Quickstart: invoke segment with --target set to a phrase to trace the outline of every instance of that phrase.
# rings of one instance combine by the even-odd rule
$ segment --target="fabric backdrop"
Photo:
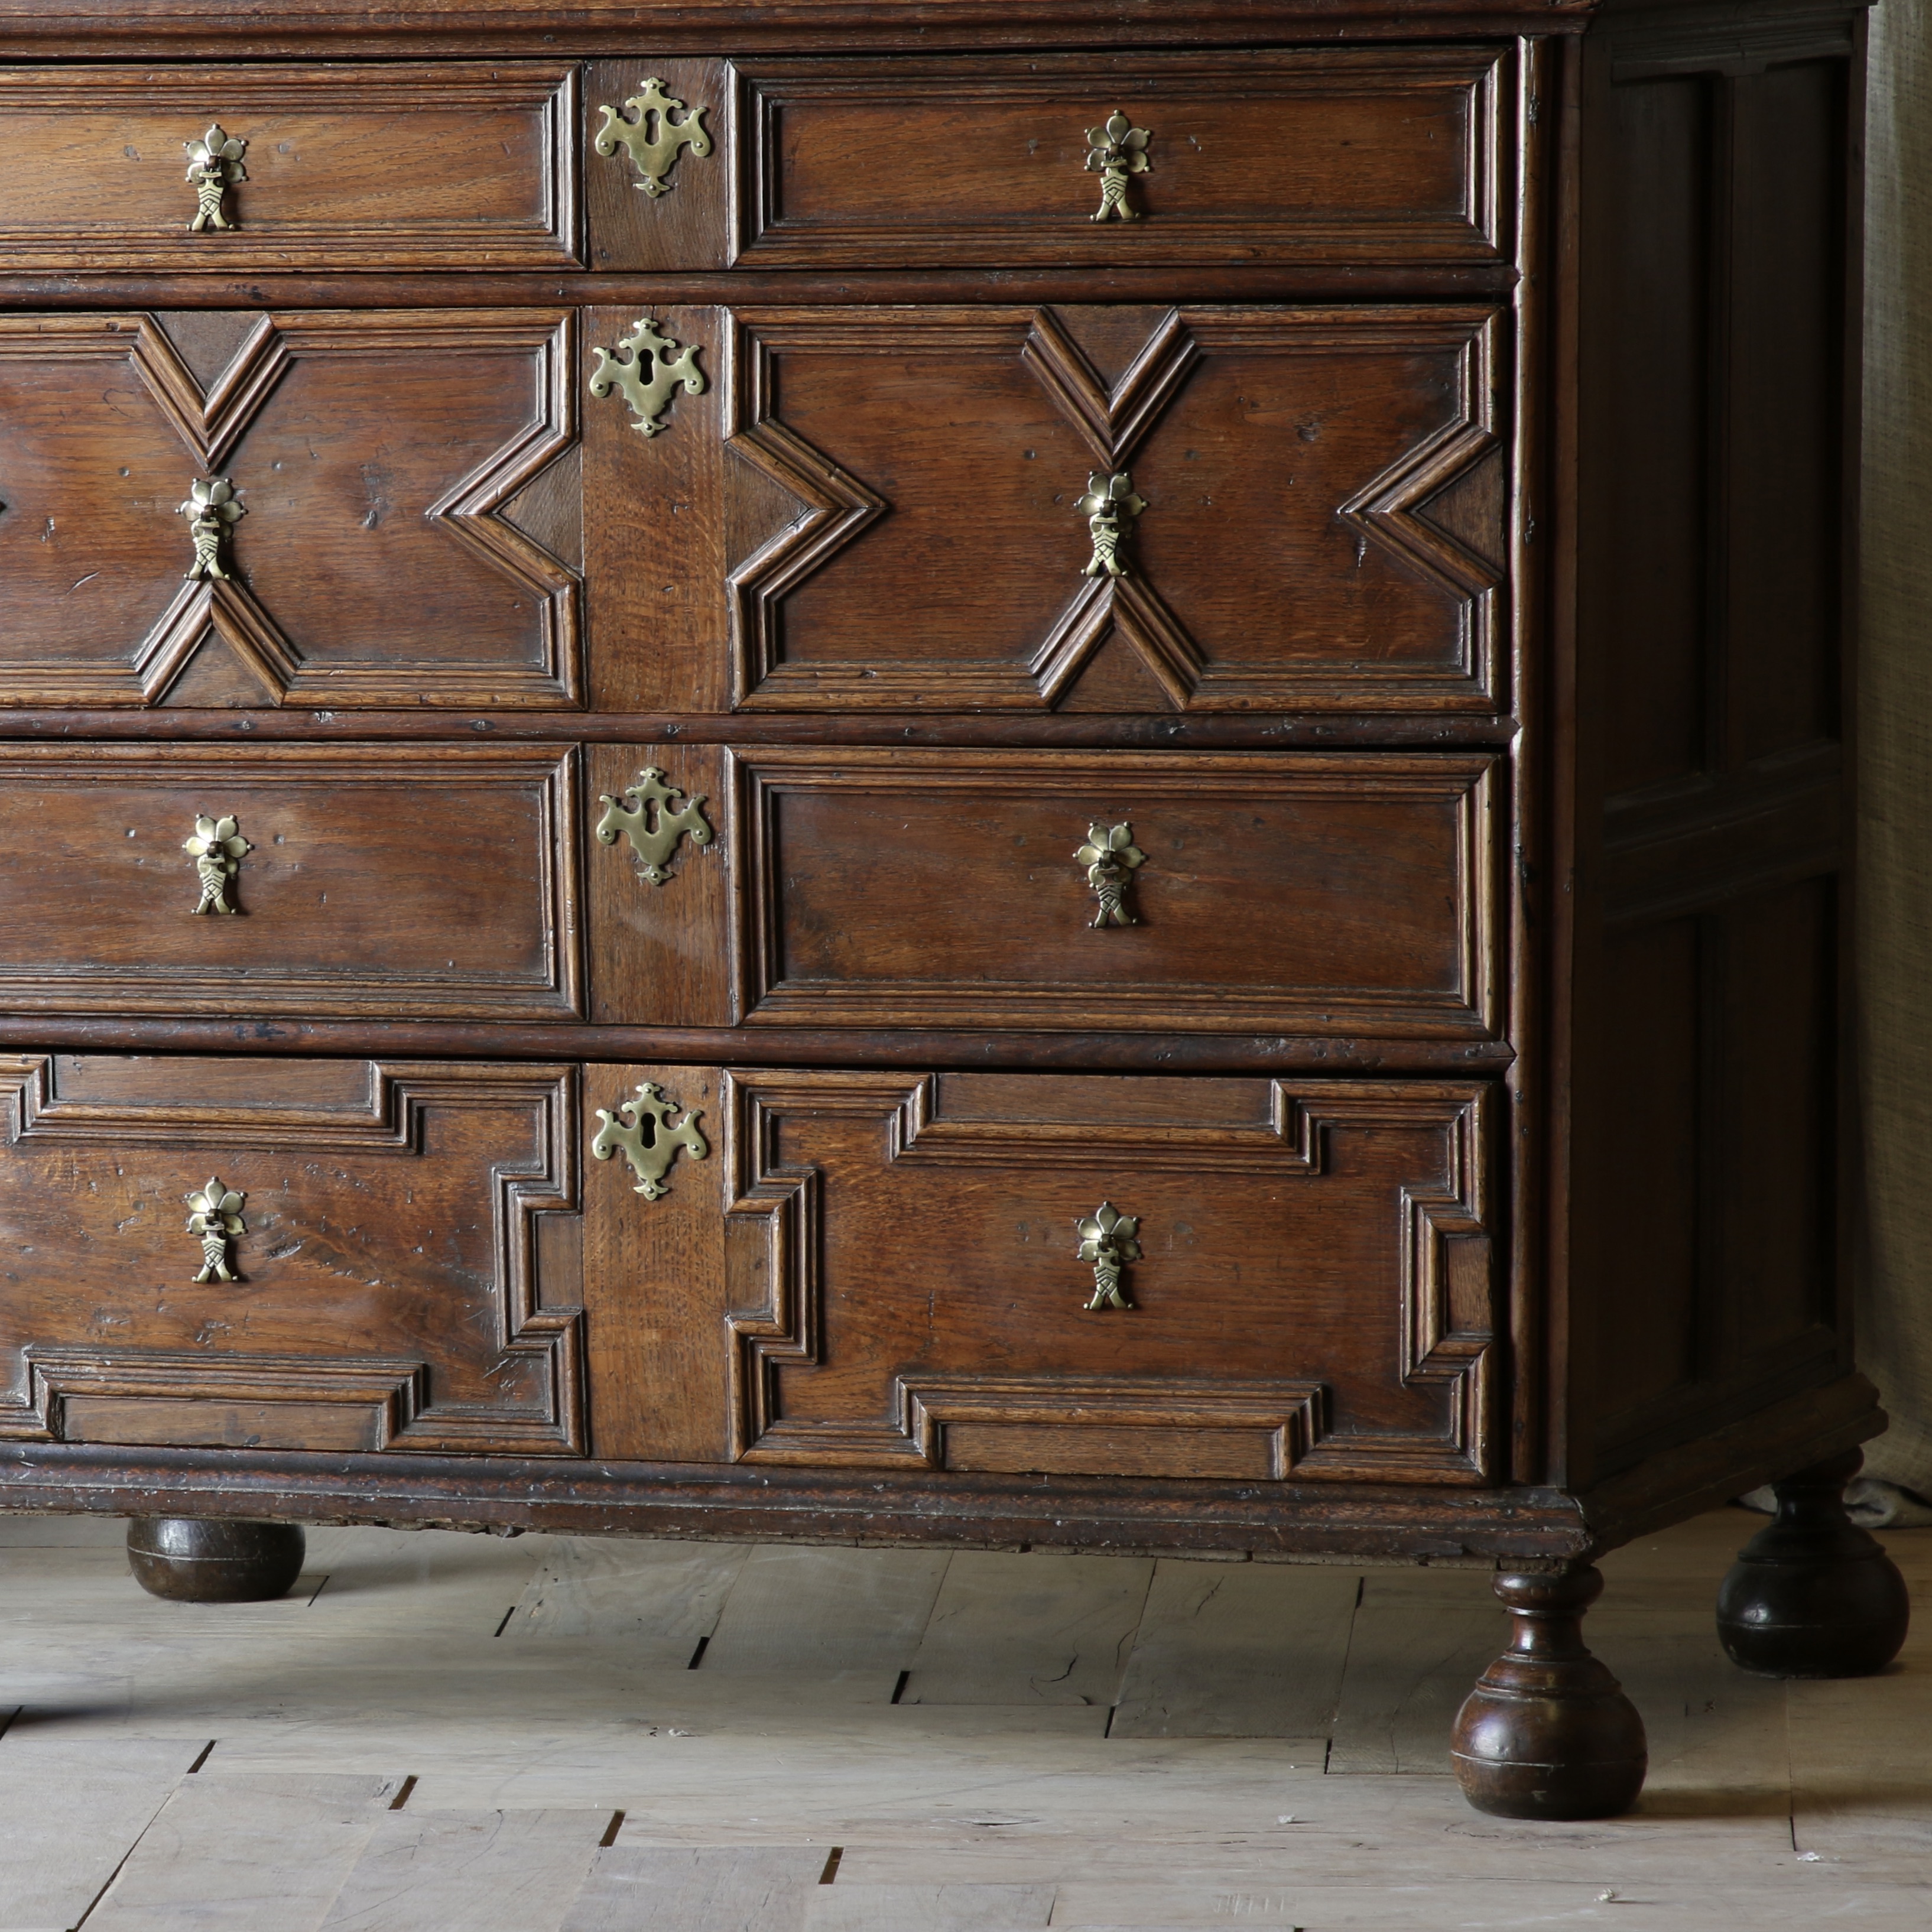
[[[1892,1426],[1866,1450],[1867,1474],[1932,1497],[1932,0],[1880,0],[1871,16],[1868,172],[1862,699],[1859,710],[1863,1140],[1869,1194],[1858,1316],[1861,1364],[1879,1384]]]

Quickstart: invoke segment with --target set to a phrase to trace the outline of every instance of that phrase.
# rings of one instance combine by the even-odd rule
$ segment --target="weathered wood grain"
[[[406,1810],[385,1813],[322,1922],[325,1932],[559,1932],[610,1822],[610,1814],[587,1811],[427,1812]]]
[[[315,1932],[400,1789],[401,1778],[312,1774],[228,1775],[206,1769],[177,1784],[86,1922],[90,1932]]]
[[[1334,1774],[1448,1774],[1450,1725],[1472,1683],[1504,1646],[1508,1628],[1484,1572],[1374,1570],[1364,1574],[1336,1711],[1328,1768]]]
[[[711,1636],[722,1607],[750,1552],[748,1545],[657,1542],[613,1539],[554,1538],[501,1634],[506,1640],[542,1636],[622,1640],[640,1668],[672,1668],[688,1664],[699,1643]]]
[[[63,1742],[38,1740],[17,1720],[0,1742],[0,1813],[8,1822],[0,1841],[0,1922],[10,1931],[74,1926],[83,1917],[180,1780],[207,1750],[206,1738]]]
[[[817,1672],[844,1669],[894,1670],[908,1668],[916,1654],[950,1559],[946,1552],[914,1550],[888,1551],[760,1546],[740,1570],[700,1664],[701,1670],[790,1668]]]
[[[1359,1584],[1354,1570],[1317,1566],[1210,1564],[1163,1559],[1157,1564],[1114,1714],[1112,1735],[1119,1737],[1256,1736],[1302,1739],[1318,1765],[1334,1722]]]
[[[1044,1702],[1110,1706],[1115,1699],[1155,1568],[1150,1560],[962,1551],[952,1557],[900,1696],[901,1703],[926,1706]]]
[[[883,1886],[848,1883],[824,1888],[806,1898],[803,1922],[804,1932],[1026,1932],[1026,1928],[1046,1927],[1054,1910],[1055,1888],[1051,1886],[989,1883]]]
[[[810,1846],[663,1848],[630,1844],[621,1834],[615,1845],[600,1850],[564,1922],[562,1932],[802,1932],[807,1899],[820,1883],[827,1854]]]

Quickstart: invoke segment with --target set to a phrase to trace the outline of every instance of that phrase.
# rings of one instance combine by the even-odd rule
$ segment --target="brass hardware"
[[[622,145],[644,179],[634,184],[654,200],[671,190],[667,178],[682,147],[688,146],[694,157],[702,158],[711,153],[711,139],[701,123],[707,109],[701,106],[689,110],[680,121],[673,116],[685,109],[685,103],[665,93],[661,78],[650,76],[644,82],[644,92],[624,102],[625,114],[606,104],[599,108],[604,119],[592,141],[596,152],[608,158]]]
[[[195,834],[184,842],[183,848],[193,856],[200,886],[200,902],[194,910],[196,914],[235,915],[238,909],[230,898],[230,888],[238,874],[241,859],[254,848],[238,834],[236,818],[226,815],[217,820],[202,814],[196,818]]]
[[[649,438],[666,426],[656,421],[680,383],[687,394],[703,394],[706,380],[695,364],[698,346],[689,345],[674,357],[680,346],[675,340],[657,334],[649,316],[640,318],[630,336],[620,339],[616,354],[596,347],[598,365],[588,380],[591,395],[600,398],[620,389],[638,421],[632,425]],[[631,352],[629,361],[621,359],[625,351]]]
[[[706,1157],[709,1145],[695,1124],[702,1114],[694,1109],[674,1127],[670,1117],[679,1111],[679,1102],[664,1094],[654,1082],[642,1082],[636,1088],[635,1097],[620,1102],[616,1115],[600,1108],[597,1117],[604,1123],[591,1144],[594,1157],[604,1161],[620,1150],[639,1179],[634,1191],[655,1202],[668,1192],[662,1180],[681,1150],[694,1160]]]
[[[1089,473],[1087,493],[1076,500],[1076,511],[1087,518],[1093,547],[1092,556],[1082,574],[1088,578],[1123,578],[1130,572],[1118,553],[1131,532],[1131,523],[1122,520],[1138,518],[1148,506],[1145,500],[1134,492],[1130,472]]]
[[[197,212],[188,226],[190,232],[210,229],[228,230],[234,226],[226,211],[226,194],[230,185],[248,178],[242,160],[248,143],[244,140],[228,136],[218,124],[212,124],[202,139],[184,144],[189,160],[185,178],[196,188]]]
[[[205,478],[192,483],[190,498],[178,506],[177,513],[190,516],[190,530],[194,548],[194,563],[184,574],[184,581],[203,578],[228,580],[230,574],[223,567],[221,556],[223,538],[246,511],[244,506],[236,500],[232,484],[227,478]]]
[[[218,1178],[212,1177],[204,1189],[185,1197],[190,1212],[187,1224],[188,1232],[201,1240],[202,1267],[194,1279],[196,1284],[238,1280],[229,1264],[229,1242],[247,1232],[242,1214],[246,1196],[242,1192],[225,1189]]]
[[[1087,881],[1098,898],[1099,908],[1090,927],[1124,926],[1138,923],[1126,908],[1126,899],[1132,873],[1145,862],[1145,854],[1133,844],[1131,824],[1123,822],[1108,829],[1096,823],[1089,824],[1088,842],[1076,850],[1075,858],[1087,867]]]
[[[1088,130],[1085,136],[1090,151],[1085,159],[1086,170],[1102,175],[1100,208],[1090,218],[1096,223],[1112,217],[1124,221],[1141,218],[1129,200],[1129,178],[1148,172],[1151,166],[1146,150],[1151,136],[1149,130],[1132,128],[1124,113],[1116,110],[1102,127]]]
[[[1141,1259],[1142,1250],[1136,1238],[1139,1218],[1122,1215],[1104,1199],[1096,1214],[1076,1223],[1081,1238],[1077,1258],[1094,1266],[1095,1284],[1093,1296],[1085,1306],[1090,1311],[1112,1308],[1130,1310],[1133,1306],[1123,1292],[1122,1277],[1125,1264]]]
[[[627,836],[639,861],[638,874],[656,885],[664,884],[672,875],[664,868],[681,837],[688,836],[695,845],[710,844],[715,834],[701,811],[706,795],[697,795],[674,808],[670,802],[685,798],[681,790],[666,785],[662,770],[648,766],[622,794],[631,803],[622,806],[610,794],[600,794],[599,802],[606,808],[595,830],[598,841],[607,844],[614,844],[620,834]]]

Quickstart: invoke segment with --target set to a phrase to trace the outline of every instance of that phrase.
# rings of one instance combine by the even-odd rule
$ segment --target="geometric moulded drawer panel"
[[[588,790],[613,797],[651,769],[686,798],[700,795],[718,839],[707,850],[686,841],[665,862],[669,882],[652,884],[608,817],[614,848],[590,852],[591,942],[596,1017],[628,1023],[1282,1033],[1307,1036],[1483,1040],[1500,1027],[1494,867],[1496,759],[1490,753],[1173,753],[675,745],[592,747]]]
[[[1486,1087],[1471,1084],[1200,1079],[593,1066],[586,1105],[616,1114],[645,1082],[722,1142],[715,1172],[680,1156],[655,1200],[638,1197],[622,1160],[586,1179],[590,1216],[636,1282],[628,1337],[604,1336],[603,1371],[615,1382],[670,1362],[622,1442],[599,1432],[599,1450],[802,1466],[1117,1476],[1472,1482],[1487,1469],[1497,1286]]]
[[[0,758],[0,1000],[14,1010],[447,1018],[568,1018],[578,1010],[572,759],[553,746],[260,746],[243,761],[225,746],[14,746]]]
[[[176,707],[549,706],[575,703],[578,683],[578,494],[573,315],[551,310],[8,316],[0,325],[0,704]]]
[[[110,268],[248,272],[289,267],[559,268],[576,265],[576,74],[565,64],[224,66],[199,61],[190,65],[0,68],[0,254],[19,268]],[[188,144],[205,136],[213,120],[232,146],[218,213],[190,227],[201,209],[197,184],[188,178]]]
[[[0,1294],[1,1437],[30,1440],[308,1449],[572,1454],[584,1432],[574,1073],[556,1066],[56,1056],[0,1060],[9,1109]]]
[[[1505,316],[1488,306],[1179,308],[674,308],[660,325],[716,378],[701,396],[679,395],[650,439],[629,432],[629,413],[600,400],[586,407],[587,489],[627,508],[590,536],[598,634],[638,631],[653,640],[652,662],[596,667],[604,706],[778,711],[1489,712],[1505,700],[1510,523]],[[604,345],[632,327],[626,311],[597,309],[587,325]],[[1118,478],[1104,556],[1090,490]],[[682,505],[716,500],[721,513],[695,520]]]
[[[1497,164],[1502,63],[1493,48],[1455,46],[1303,50],[1222,55],[1083,53],[947,59],[751,61],[740,69],[736,112],[741,261],[745,266],[890,268],[978,262],[1065,267],[1258,260],[1372,263],[1496,260],[1503,237]],[[1104,189],[1092,131],[1117,109],[1143,130],[1121,207],[1132,219],[1093,220]]]

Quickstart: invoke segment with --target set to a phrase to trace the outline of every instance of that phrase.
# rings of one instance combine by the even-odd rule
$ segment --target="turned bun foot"
[[[1777,1482],[1778,1516],[1748,1543],[1718,1590],[1717,1619],[1720,1641],[1732,1660],[1747,1672],[1772,1677],[1827,1678],[1870,1675],[1882,1669],[1898,1654],[1908,1631],[1910,1598],[1904,1579],[1874,1537],[1850,1521],[1844,1508],[1843,1488],[1862,1464],[1862,1454],[1855,1450]]]
[[[1582,1616],[1604,1588],[1600,1574],[1593,1567],[1561,1575],[1502,1574],[1493,1586],[1514,1621],[1510,1646],[1484,1673],[1457,1715],[1452,1738],[1452,1760],[1463,1794],[1478,1810],[1515,1819],[1580,1820],[1614,1816],[1630,1808],[1641,1790],[1647,1767],[1647,1743],[1640,1716],[1606,1668],[1591,1654],[1582,1640]]]
[[[127,1546],[134,1578],[152,1594],[176,1600],[205,1602],[257,1601],[284,1596],[301,1571],[305,1552],[304,1534],[298,1526],[273,1522],[187,1518],[142,1518],[130,1523]]]

